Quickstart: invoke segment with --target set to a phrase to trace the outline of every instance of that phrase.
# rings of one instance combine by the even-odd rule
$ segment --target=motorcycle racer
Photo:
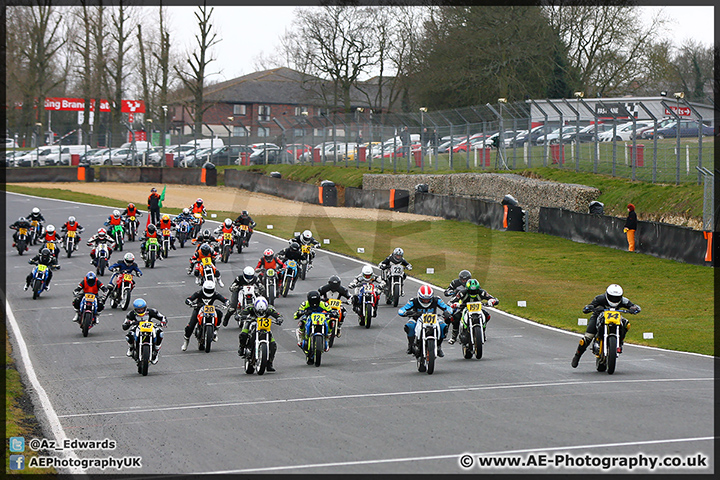
[[[378,300],[380,296],[379,291],[385,290],[385,282],[377,275],[375,275],[371,266],[367,265],[362,267],[361,274],[356,277],[348,284],[348,288],[356,288],[364,284],[371,283],[376,286],[376,290],[374,293],[374,300],[373,317],[376,317]],[[353,311],[361,316],[360,303],[361,300],[358,292],[351,297],[353,307]]]
[[[463,270],[459,272],[458,278],[453,280],[445,291],[443,296],[450,297],[456,296],[459,293],[464,289],[466,284],[472,277],[471,273],[467,270]]]
[[[155,238],[159,242],[160,240],[157,229],[156,225],[150,222],[146,227],[140,240],[141,255],[144,259],[146,254],[147,248],[147,242],[149,238]],[[157,256],[158,260],[163,258],[162,249],[158,248]]]
[[[81,238],[79,234],[84,231],[84,227],[79,224],[74,216],[69,216],[68,221],[64,223],[61,227],[61,231],[63,235],[63,241],[65,240],[68,231],[76,231],[75,238],[74,250],[77,250],[77,245],[81,242]]]
[[[28,233],[28,239],[32,228],[32,226],[28,220],[24,217],[20,217],[17,221],[10,225],[9,228],[15,230],[13,234],[13,247],[15,247],[18,240],[18,230],[22,228],[26,229]],[[29,246],[26,246],[25,251],[29,250]]]
[[[98,279],[94,272],[88,272],[73,291],[74,297],[72,304],[76,312],[73,322],[80,323],[80,314],[79,310],[81,301],[84,294],[89,293],[96,295],[97,299],[97,312],[98,316],[103,311],[105,300],[100,300],[99,292],[101,291],[106,293],[108,290],[106,286]],[[96,323],[99,323],[99,318],[96,318]]]
[[[213,250],[209,244],[205,243],[200,246],[200,247],[193,255],[190,259],[190,266],[188,269],[188,274],[193,273],[196,277],[200,278],[201,274],[201,269],[200,267],[204,258],[209,258],[211,259],[215,277],[220,286],[225,286],[220,278],[221,274],[215,265],[218,253]]]
[[[240,215],[236,218],[234,222],[233,222],[235,226],[239,227],[242,225],[248,226],[248,237],[247,241],[249,242],[253,232],[253,228],[257,225],[250,216],[246,210],[243,210]]]
[[[56,257],[52,255],[49,249],[43,248],[38,254],[28,261],[29,264],[34,265],[39,265],[41,264],[47,266],[47,278],[44,290],[49,291],[53,273],[52,270],[57,270],[61,268]],[[28,290],[33,278],[32,270],[26,278],[26,282],[23,290]]]
[[[324,302],[328,300],[328,293],[332,292],[337,293],[337,298],[339,299],[343,297],[350,299],[352,295],[346,288],[342,286],[340,277],[336,275],[332,275],[329,279],[327,284],[320,287],[318,290]],[[341,337],[341,331],[344,321],[344,315],[340,316],[337,331],[337,336]],[[342,307],[342,308],[344,312],[344,307]]]
[[[223,326],[227,326],[230,319],[237,309],[237,307],[239,300],[239,293],[242,289],[243,286],[250,285],[254,286],[257,296],[264,296],[264,287],[255,274],[255,269],[250,266],[246,266],[241,274],[236,277],[229,288],[231,295],[230,307],[228,309],[223,320]]]
[[[201,306],[206,305],[210,305],[217,301],[222,302],[225,306],[229,306],[229,300],[215,290],[215,283],[209,280],[204,282],[201,289],[195,292],[184,301],[188,306],[194,306],[190,320],[184,331],[184,342],[181,348],[183,352],[186,351],[191,336],[198,322],[198,316]],[[217,341],[217,326],[215,326],[214,341]]]
[[[124,256],[123,260],[109,266],[108,269],[113,272],[108,284],[109,291],[115,288],[115,279],[119,276],[125,273],[134,273],[138,276],[142,276],[142,272],[135,261],[135,255],[128,251]],[[133,279],[132,285],[135,286],[135,282]]]
[[[170,218],[169,214],[163,214],[159,222],[158,221],[157,229],[162,233],[163,230],[169,230],[173,227],[173,223]],[[176,250],[175,243],[175,238],[171,230],[170,237],[170,246],[172,250]]]
[[[428,285],[423,285],[418,290],[417,296],[411,299],[402,307],[398,311],[398,315],[403,317],[426,313],[436,313],[437,308],[443,309],[443,314],[444,318],[449,318],[452,313],[452,308],[446,304],[444,301],[434,294],[432,287]],[[411,318],[403,327],[407,335],[408,343],[407,354],[412,354],[414,345],[416,340],[415,328],[417,323],[416,319]],[[440,327],[441,335],[437,345],[437,353],[440,358],[444,356],[441,345],[446,335],[448,326],[442,319],[438,319]]]
[[[108,259],[112,252],[115,247],[115,241],[109,236],[104,228],[100,228],[95,235],[94,235],[88,240],[87,245],[93,247],[90,253],[91,259],[91,263],[96,266],[96,250],[98,245],[102,243],[106,244],[108,251]]]
[[[293,316],[298,322],[296,333],[297,341],[298,346],[307,351],[306,321],[311,313],[323,313],[327,315],[337,317],[337,313],[333,310],[322,300],[319,292],[314,290],[307,293],[307,300],[303,302]]]
[[[456,307],[452,316],[452,328],[451,339],[447,342],[451,345],[456,342],[459,331],[460,322],[465,304],[469,302],[479,302],[482,300],[486,300],[490,306],[494,306],[498,304],[499,300],[488,293],[480,287],[479,282],[475,279],[471,279],[467,281],[465,290],[460,295],[455,306]],[[490,319],[490,313],[483,310],[486,320],[486,324]]]
[[[272,317],[277,325],[282,325],[283,321],[283,317],[273,306],[268,304],[267,300],[261,296],[255,300],[254,305],[249,305],[239,312],[239,316],[243,322],[243,326],[239,338],[239,344],[238,355],[241,356],[248,354],[245,350],[251,346],[248,345],[249,337],[249,329],[250,323],[257,318],[264,317]],[[274,372],[273,362],[277,349],[274,337],[270,331],[270,337],[269,354],[267,366],[267,371]]]
[[[145,299],[136,299],[133,303],[133,309],[127,315],[122,325],[122,330],[129,330],[125,337],[128,344],[127,356],[132,358],[135,344],[134,328],[142,321],[148,321],[156,318],[161,326],[156,326],[153,342],[153,347],[152,356],[150,360],[151,364],[157,364],[159,357],[159,353],[164,335],[161,327],[167,326],[167,318],[157,310],[152,308],[148,308]]]
[[[286,266],[275,254],[272,249],[268,248],[263,253],[263,255],[260,259],[255,269],[260,271],[259,275],[261,283],[264,283],[263,279],[266,269],[273,269],[277,272],[278,288],[281,289],[283,277],[283,271]]]

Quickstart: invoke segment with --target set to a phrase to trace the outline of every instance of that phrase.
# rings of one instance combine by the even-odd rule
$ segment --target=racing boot
[[[159,359],[159,351],[160,347],[156,346],[154,346],[150,362],[154,365],[157,364],[157,363]]]
[[[182,347],[181,346],[182,351],[186,351],[189,344],[190,337],[184,336],[184,341]]]
[[[452,325],[452,330],[451,337],[448,341],[449,344],[452,345],[457,342],[458,332],[458,328],[456,327],[454,323]]]
[[[239,335],[239,353],[241,356],[245,354],[245,351],[247,347],[247,342],[249,338],[249,333],[247,332],[241,332]]]
[[[269,356],[266,370],[269,372],[274,372],[276,371],[274,367],[273,366],[273,362],[277,350],[277,346],[275,342],[273,341],[271,342],[270,343],[269,352]]]
[[[444,353],[441,347],[442,343],[443,343],[443,339],[442,338],[438,341],[437,348],[437,356],[440,357],[444,357]]]
[[[407,337],[407,339],[408,345],[406,350],[406,354],[413,354],[414,352],[413,348],[414,346],[414,337]]]
[[[583,354],[592,340],[593,337],[586,333],[583,338],[581,338],[575,354],[571,362],[572,368],[577,368],[580,359]]]
[[[227,327],[228,323],[230,319],[234,314],[236,310],[235,308],[228,308],[223,320],[223,327]]]

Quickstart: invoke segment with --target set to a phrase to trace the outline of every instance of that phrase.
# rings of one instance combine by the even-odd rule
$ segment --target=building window
[[[270,121],[271,112],[270,107],[271,106],[265,105],[259,105],[258,108],[258,120],[261,121]]]
[[[266,137],[270,136],[270,129],[266,127],[258,127],[258,137]]]
[[[295,116],[298,116],[309,113],[308,112],[308,107],[304,106],[298,106],[296,107],[295,108]]]
[[[247,131],[244,127],[240,126],[233,126],[233,136],[238,137],[243,137],[247,136]]]
[[[233,105],[233,115],[239,115],[243,116],[246,115],[246,105],[242,104],[237,104]]]
[[[301,137],[305,136],[305,130],[303,129],[299,129],[295,128],[294,131],[293,135],[296,137]]]

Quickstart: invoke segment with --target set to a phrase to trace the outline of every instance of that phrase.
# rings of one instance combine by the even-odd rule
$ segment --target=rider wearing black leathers
[[[466,284],[468,280],[472,279],[471,273],[467,270],[462,270],[459,274],[458,278],[454,279],[447,288],[444,292],[444,296],[448,297],[452,297],[462,292],[458,290],[464,290]]]
[[[28,220],[24,217],[20,217],[17,221],[10,225],[9,228],[15,230],[13,234],[13,242],[14,240],[13,246],[14,248],[18,238],[18,229],[25,228],[29,235],[32,226]],[[26,246],[26,250],[29,250],[29,246]]]
[[[184,333],[184,342],[181,349],[185,351],[189,343],[189,339],[198,323],[198,316],[200,308],[205,305],[210,305],[217,301],[223,302],[226,306],[229,305],[229,300],[215,290],[215,283],[211,281],[205,281],[201,289],[195,292],[184,301],[189,306],[193,306],[193,310],[189,322],[185,328]],[[217,327],[215,330],[215,339],[217,339]],[[220,313],[217,317],[220,318]]]
[[[572,368],[576,368],[582,355],[591,343],[598,332],[597,320],[600,314],[605,310],[609,308],[622,308],[627,310],[634,314],[640,312],[641,308],[623,296],[623,290],[618,284],[612,284],[607,288],[605,293],[597,296],[587,305],[583,309],[583,313],[588,313],[593,312],[588,322],[585,334],[581,339],[571,363]],[[619,349],[621,349],[629,323],[623,322],[620,331],[620,342]]]
[[[134,329],[141,321],[148,321],[151,319],[157,319],[161,326],[156,326],[151,361],[153,364],[157,363],[159,353],[164,335],[161,327],[167,326],[167,318],[156,309],[147,307],[146,302],[142,299],[137,299],[133,305],[133,309],[128,313],[122,326],[122,330],[127,330],[126,339],[128,346],[127,356],[132,357],[135,344]]]
[[[336,275],[332,275],[329,279],[327,284],[320,287],[318,290],[323,301],[327,302],[328,298],[328,293],[333,292],[337,294],[335,298],[339,299],[343,297],[350,299],[353,295],[343,286],[342,286],[340,277]],[[341,337],[341,329],[344,322],[344,313],[339,320],[337,337]]]
[[[40,252],[27,262],[32,265],[39,265],[41,264],[47,266],[47,278],[45,288],[45,290],[49,291],[53,273],[52,272],[53,269],[60,269],[57,259],[50,251],[48,248],[43,248]],[[26,283],[23,290],[26,290],[29,288],[33,278],[32,270],[26,278]]]
[[[254,268],[250,266],[246,266],[244,269],[242,274],[238,275],[230,286],[229,289],[231,293],[230,305],[223,319],[223,326],[227,326],[230,319],[233,315],[236,312],[239,300],[239,292],[242,290],[243,286],[251,285],[255,287],[256,296],[264,296],[264,285],[259,280]]]
[[[247,242],[249,243],[251,237],[253,232],[253,229],[256,225],[256,221],[255,223],[246,210],[243,210],[239,216],[237,217],[233,223],[236,227],[240,227],[242,225],[248,226],[248,233]]]

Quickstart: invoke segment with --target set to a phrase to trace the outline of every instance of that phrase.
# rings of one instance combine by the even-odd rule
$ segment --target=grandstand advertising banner
[[[84,111],[85,107],[85,99],[79,98],[49,97],[45,99],[45,110],[56,111]],[[144,101],[134,100],[121,100],[121,112],[126,113],[145,113],[145,106]],[[100,112],[110,112],[110,102],[106,100],[100,100]],[[96,102],[92,99],[90,106],[90,111],[94,111]]]

